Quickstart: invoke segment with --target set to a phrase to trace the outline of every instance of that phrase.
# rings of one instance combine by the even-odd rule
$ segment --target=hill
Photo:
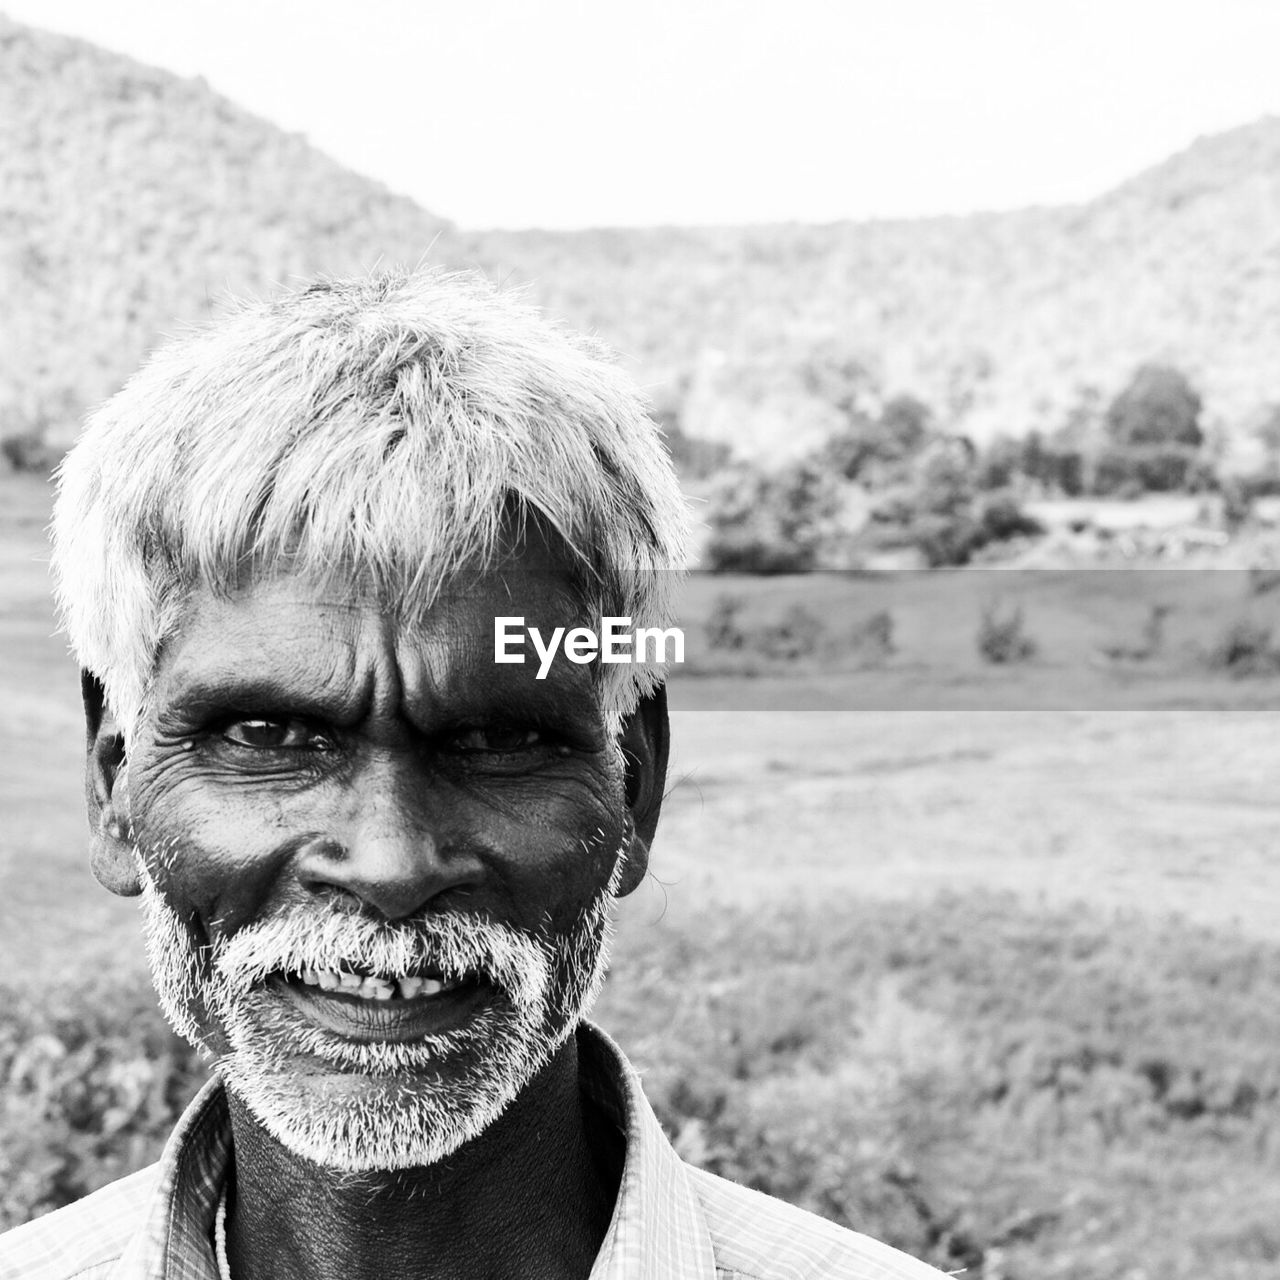
[[[1205,395],[1207,423],[1239,445],[1265,405],[1280,399],[1274,356],[1280,342],[1280,120],[1272,118],[1206,139],[1089,204],[928,220],[638,232],[525,233],[487,238],[481,246],[522,275],[539,278],[552,305],[598,326],[628,348],[659,386],[681,388],[685,430],[766,451],[811,443],[833,424],[829,383],[851,377],[869,392],[911,392],[927,400],[944,421],[979,438],[1059,428],[1073,411],[1096,412],[1142,361],[1167,361],[1184,369]]]
[[[366,268],[384,256],[417,261],[446,224],[410,201],[346,170],[305,142],[241,110],[197,80],[182,79],[70,38],[33,30],[0,18],[0,291],[9,302],[0,315],[0,406],[8,430],[50,430],[65,440],[84,407],[111,393],[160,335],[204,315],[225,291],[261,293],[295,277]]]
[[[810,446],[841,421],[840,404],[908,390],[929,402],[944,425],[978,436],[1056,428],[1073,412],[1093,413],[1139,362],[1158,358],[1183,367],[1205,394],[1208,423],[1238,443],[1264,406],[1280,397],[1271,354],[1280,347],[1280,120],[1269,119],[1207,139],[1089,204],[937,219],[819,225],[544,232],[462,231],[228,102],[198,80],[185,80],[86,44],[0,20],[0,287],[11,302],[0,319],[0,436],[36,431],[64,443],[84,408],[110,392],[160,336],[208,313],[225,291],[262,293],[301,275],[363,269],[381,260],[481,267],[503,281],[525,283],[549,309],[612,340],[652,392],[665,417],[691,435],[729,442],[741,453],[778,456]]]

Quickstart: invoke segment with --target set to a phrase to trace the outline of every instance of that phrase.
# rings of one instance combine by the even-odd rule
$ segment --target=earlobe
[[[102,886],[120,896],[137,896],[141,891],[141,882],[137,862],[137,855],[127,818],[122,818],[110,804],[101,811],[97,827],[90,835],[90,862],[92,873]]]
[[[624,897],[635,891],[643,881],[648,869],[649,857],[649,844],[637,831],[633,822],[629,820],[627,824],[623,842],[619,855],[620,862],[614,894],[619,898]]]
[[[623,851],[624,861],[616,892],[620,898],[635,890],[643,880],[648,868],[650,849],[655,836],[664,793],[669,752],[669,724],[665,688],[661,687],[642,700],[623,726],[621,744],[626,765],[627,827]]]
[[[95,878],[108,890],[121,896],[135,896],[142,891],[130,818],[127,791],[122,781],[125,770],[124,737],[106,704],[102,685],[91,673],[83,672],[81,682],[86,722],[86,761],[85,790],[90,830],[90,865]]]

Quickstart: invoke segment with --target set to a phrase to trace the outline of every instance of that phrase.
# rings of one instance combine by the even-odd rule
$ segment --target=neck
[[[572,1037],[493,1125],[443,1161],[423,1168],[352,1175],[324,1168],[286,1150],[229,1094],[235,1157],[234,1192],[228,1203],[228,1254],[233,1280],[371,1280],[393,1275],[409,1280],[475,1274],[500,1278],[533,1275],[558,1280],[587,1278],[607,1230],[619,1186],[622,1158],[621,1138],[596,1121],[580,1095],[577,1043]]]

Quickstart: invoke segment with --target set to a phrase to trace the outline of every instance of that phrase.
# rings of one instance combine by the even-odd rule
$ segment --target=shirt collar
[[[624,1134],[626,1146],[622,1179],[611,1222],[589,1280],[715,1280],[716,1272],[709,1230],[686,1168],[667,1139],[642,1090],[639,1078],[614,1041],[593,1025],[585,1022],[578,1031],[582,1085],[588,1096]],[[142,1226],[119,1259],[111,1280],[220,1280],[213,1246],[215,1219],[230,1168],[231,1134],[225,1091],[215,1078],[202,1089],[180,1119],[161,1156],[157,1182]]]
[[[684,1165],[669,1142],[642,1091],[640,1079],[617,1045],[599,1029],[585,1023],[579,1034],[582,1078],[585,1092],[615,1120],[626,1136],[626,1150],[622,1180],[611,1223],[589,1280],[667,1280],[674,1275],[686,1280],[715,1280],[716,1270],[709,1229]]]
[[[225,1092],[216,1078],[207,1083],[188,1107],[169,1139],[160,1160],[157,1181],[142,1226],[119,1259],[111,1280],[219,1280],[211,1242],[215,1215],[229,1169],[231,1153],[231,1132]]]

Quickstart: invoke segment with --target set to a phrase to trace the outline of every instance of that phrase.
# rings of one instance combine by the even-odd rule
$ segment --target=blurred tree
[[[1048,440],[1037,430],[1032,430],[1021,442],[1014,466],[1014,470],[1045,491],[1073,496],[1079,495],[1083,489],[1084,461],[1080,450],[1056,432]]]
[[[891,397],[875,414],[857,404],[850,404],[846,413],[846,425],[829,439],[818,455],[819,464],[847,480],[868,480],[877,488],[901,479],[910,470],[907,466],[935,436],[932,411],[926,403],[911,394],[904,393]]]
[[[1006,488],[980,494],[980,483],[985,474],[983,463],[970,442],[964,437],[942,437],[932,442],[916,461],[911,482],[891,492],[874,512],[877,523],[900,530],[896,542],[916,547],[930,567],[954,566],[968,563],[975,553],[990,544],[1044,532],[1040,524],[1023,512],[1014,493]]]
[[[802,572],[818,566],[823,545],[832,536],[842,497],[839,482],[814,462],[800,462],[772,474],[745,464],[726,474],[711,500],[708,521],[712,531],[707,550],[708,566],[715,572],[772,573]]]
[[[933,433],[933,412],[927,404],[908,392],[892,397],[886,402],[880,415],[880,424],[885,456],[893,461],[915,455],[923,448]]]
[[[880,429],[877,421],[869,415],[861,412],[849,417],[844,427],[830,437],[818,452],[818,464],[840,478],[851,481],[859,479],[872,462],[878,458],[881,446]]]
[[[1128,384],[1115,397],[1104,415],[1107,443],[1097,460],[1093,481],[1095,492],[1121,494],[1194,490],[1212,486],[1214,479],[1209,462],[1202,456],[1205,436],[1200,423],[1202,399],[1184,374],[1172,366],[1152,363],[1139,366]]]
[[[980,453],[975,476],[976,487],[983,490],[1002,489],[1010,487],[1022,472],[1024,443],[1006,435],[996,435]]]
[[[1263,449],[1268,470],[1280,471],[1280,403],[1272,402],[1265,407],[1254,431],[1254,435]]]
[[[919,510],[931,514],[951,516],[971,506],[976,492],[976,477],[975,456],[972,446],[967,440],[953,437],[938,442],[923,455],[917,472],[916,505]]]
[[[1078,384],[1062,423],[1049,437],[1049,449],[1053,457],[1053,486],[1068,497],[1078,496],[1092,489],[1094,467],[1098,456],[1105,447],[1104,403],[1102,390],[1091,383]]]
[[[1203,401],[1186,376],[1174,366],[1149,363],[1138,368],[1127,385],[1120,391],[1108,407],[1105,418],[1106,430],[1112,444],[1120,446],[1147,446],[1170,445],[1198,448],[1205,442],[1200,420]]]
[[[957,439],[940,440],[921,457],[910,502],[909,529],[912,542],[920,549],[931,567],[965,564],[980,543],[980,530],[974,509],[976,490],[976,471],[972,449]]]

